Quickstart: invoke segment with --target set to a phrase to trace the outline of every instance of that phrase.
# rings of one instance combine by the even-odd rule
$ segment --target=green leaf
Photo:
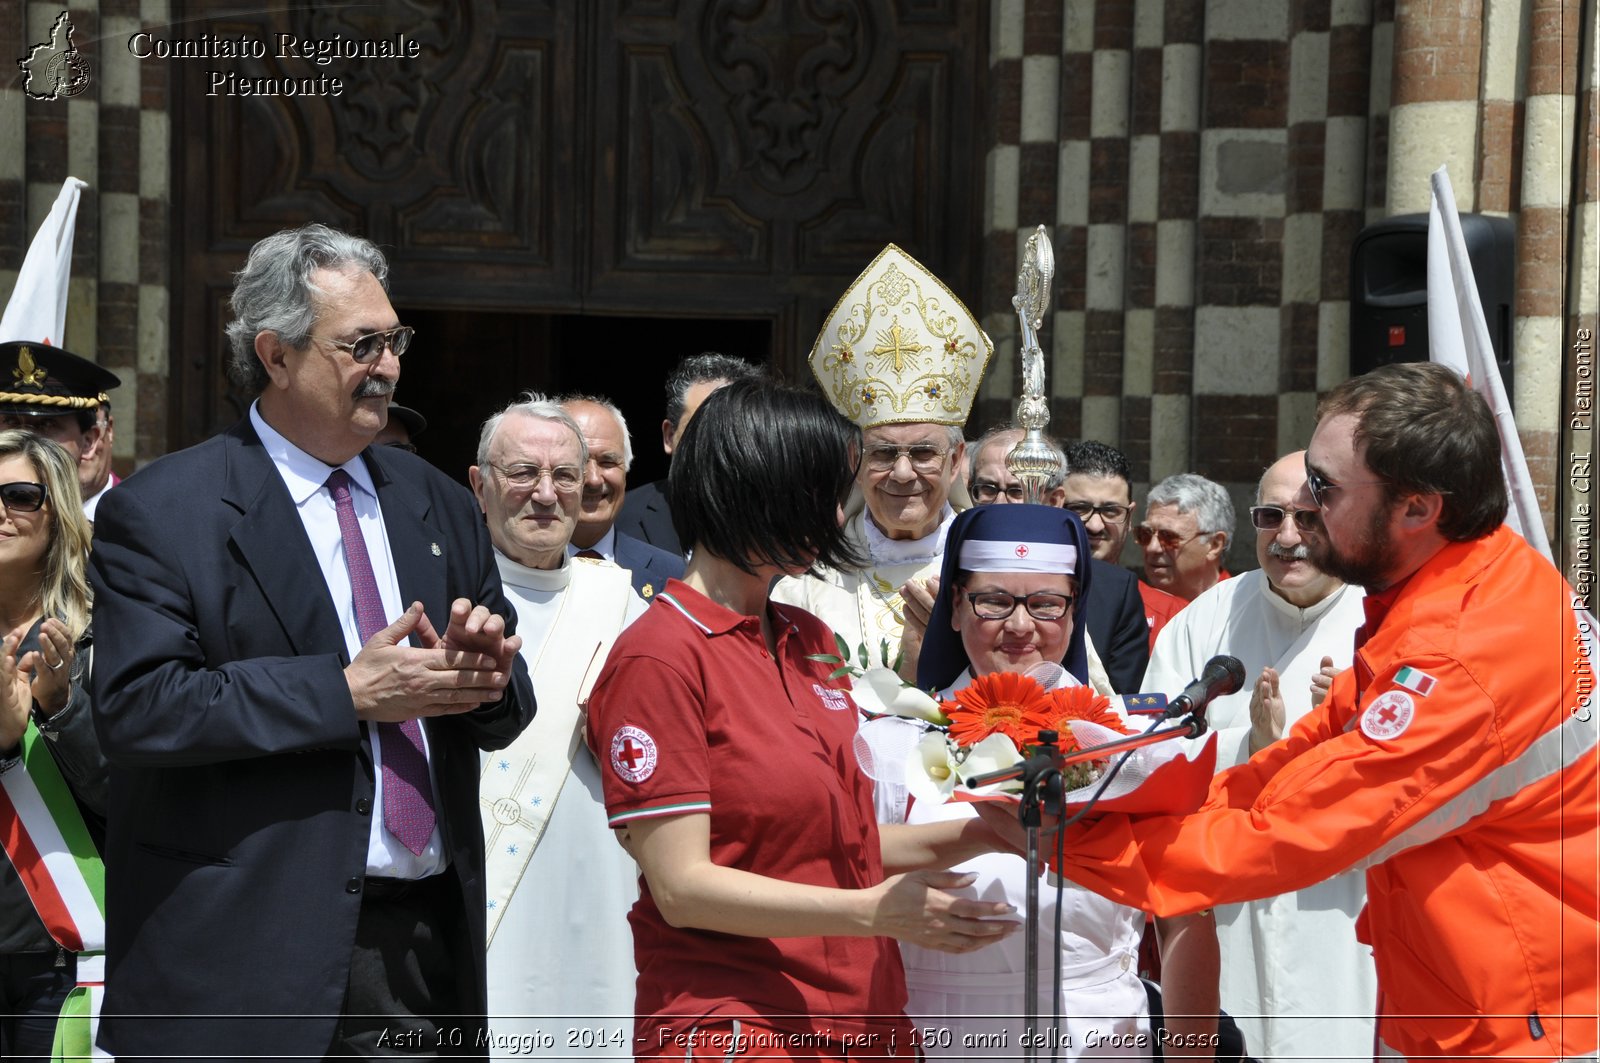
[[[835,638],[839,656],[841,660],[849,660],[852,655],[851,649],[846,641],[841,635],[835,632]]]
[[[885,638],[880,641],[880,661],[885,667],[889,667],[889,656],[888,652],[889,646],[887,639]]]
[[[905,651],[902,643],[891,666],[891,670],[898,674],[905,659]]]
[[[851,666],[846,665],[837,669],[827,677],[831,680],[847,675],[852,675],[854,670]]]
[[[841,658],[832,654],[819,654],[807,654],[805,659],[822,663],[833,664],[838,664],[843,663]]]
[[[864,641],[858,647],[858,655],[860,666],[863,670],[870,668],[870,663]]]

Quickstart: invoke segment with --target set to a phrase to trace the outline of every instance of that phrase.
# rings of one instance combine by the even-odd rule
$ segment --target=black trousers
[[[68,994],[76,986],[76,956],[63,950],[55,949],[45,952],[0,954],[0,1058],[10,1063],[47,1063],[51,1056],[55,1031],[61,1008]]]
[[[483,948],[482,942],[468,942],[457,875],[448,871],[421,881],[368,879],[364,889],[343,1012],[328,1058],[431,1058],[443,1056],[485,1055],[486,1020],[480,1015],[463,1015],[476,961],[472,947]]]

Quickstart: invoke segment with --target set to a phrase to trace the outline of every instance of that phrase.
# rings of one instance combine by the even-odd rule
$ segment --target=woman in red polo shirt
[[[587,736],[603,764],[609,820],[640,864],[645,886],[631,916],[638,974],[635,1056],[642,1058],[696,1056],[892,1057],[916,1055],[896,939],[948,951],[970,951],[1016,930],[1010,905],[952,897],[972,876],[929,870],[1004,847],[981,820],[878,829],[870,785],[852,754],[858,716],[844,680],[809,655],[834,652],[833,634],[814,615],[767,599],[774,579],[818,565],[860,565],[841,527],[841,510],[859,453],[859,431],[816,394],[757,381],[719,388],[701,407],[675,453],[668,486],[674,525],[693,550],[683,581],[673,580],[617,642],[591,697]]]

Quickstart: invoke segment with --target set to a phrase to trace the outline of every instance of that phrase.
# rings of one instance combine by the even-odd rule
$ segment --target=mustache
[[[367,376],[362,381],[353,394],[355,398],[384,397],[392,395],[396,388],[396,382],[383,377]]]
[[[1309,552],[1307,547],[1303,542],[1293,547],[1284,548],[1275,541],[1269,544],[1268,551],[1269,555],[1280,559],[1296,561],[1303,561],[1309,559]]]

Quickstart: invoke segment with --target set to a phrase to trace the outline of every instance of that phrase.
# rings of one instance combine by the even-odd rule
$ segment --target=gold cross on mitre
[[[870,352],[875,355],[893,355],[896,374],[903,371],[905,358],[930,350],[929,346],[918,343],[914,334],[908,334],[895,317],[890,328],[879,334],[879,345]]]

